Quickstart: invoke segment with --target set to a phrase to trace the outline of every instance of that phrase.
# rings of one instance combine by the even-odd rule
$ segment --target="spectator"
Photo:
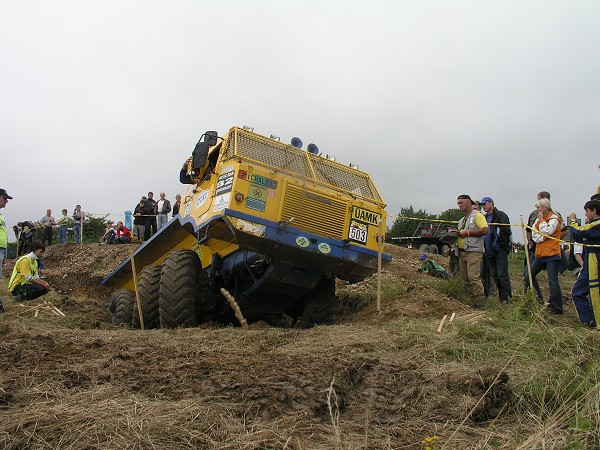
[[[122,221],[118,221],[115,234],[111,237],[108,238],[108,244],[127,244],[131,243],[132,236],[130,230],[126,227],[124,225]]]
[[[16,261],[9,283],[9,291],[20,300],[33,300],[47,293],[51,288],[49,284],[40,278],[38,260],[42,257],[45,252],[45,246],[42,244],[34,244],[33,251],[27,255],[23,256]]]
[[[30,252],[33,251],[33,237],[35,226],[34,222],[28,221],[22,222],[17,222],[17,225],[13,227],[14,232],[17,239],[17,256],[21,256]]]
[[[561,252],[559,240],[561,235],[561,220],[557,213],[552,210],[550,199],[543,198],[534,203],[538,211],[538,216],[533,226],[532,239],[535,244],[535,250],[533,262],[531,262],[531,271],[532,283],[539,302],[543,304],[544,300],[536,278],[537,274],[542,270],[546,268],[550,290],[550,294],[549,311],[554,314],[563,314],[563,304],[558,277],[559,267],[561,263]],[[526,286],[529,286],[529,274],[526,275]]]
[[[40,220],[40,223],[43,227],[43,231],[42,244],[48,241],[48,245],[52,245],[53,235],[53,227],[55,224],[55,220],[52,214],[51,209],[48,209],[45,216]]]
[[[458,222],[459,236],[457,242],[457,246],[459,254],[459,264],[461,277],[468,293],[474,296],[475,301],[474,307],[482,307],[485,300],[484,291],[480,276],[482,256],[484,252],[484,248],[483,237],[488,233],[487,222],[484,216],[472,206],[474,203],[469,195],[459,195],[457,199],[457,206],[464,215]]]
[[[147,213],[145,225],[145,240],[148,240],[151,236],[155,234],[157,230],[157,202],[153,198],[153,192],[149,192],[147,199]]]
[[[484,268],[483,272],[488,279],[483,281],[486,297],[489,293],[489,287],[486,291],[486,282],[488,287],[492,280],[497,288],[500,301],[504,304],[508,304],[512,295],[512,291],[508,269],[508,255],[512,247],[512,232],[510,226],[510,220],[506,214],[496,208],[492,198],[488,197],[484,197],[480,203],[482,205],[488,225],[488,232],[484,239],[485,254],[483,259],[484,263]],[[505,224],[505,226],[500,226],[496,224]]]
[[[81,205],[76,205],[75,209],[72,216],[74,221],[73,227],[74,237],[74,243],[81,243],[82,241],[81,231],[82,225],[85,219],[85,215],[81,210]]]
[[[486,298],[489,296],[498,296],[498,290],[496,284],[492,282],[493,280],[490,267],[487,263],[485,253],[482,256],[481,267],[480,272],[480,276],[484,290],[484,294]],[[481,212],[482,210],[482,203],[476,200],[475,199],[473,206],[474,209]]]
[[[181,205],[181,196],[182,195],[178,194],[175,196],[175,200],[176,200],[173,205],[172,214],[173,217],[176,217],[179,213]]]
[[[101,238],[100,241],[101,244],[106,244],[111,243],[111,242],[114,238],[116,234],[115,228],[111,225],[106,225],[105,228],[105,232]]]
[[[139,204],[135,206],[133,217],[134,215],[133,226],[133,233],[136,238],[142,243],[145,239],[145,232],[146,214],[148,213],[146,200],[142,198]]]
[[[66,243],[68,240],[67,234],[68,228],[72,223],[72,219],[68,215],[67,209],[62,209],[62,217],[57,221],[58,229],[58,233],[59,243]]]
[[[2,268],[4,259],[6,255],[6,251],[8,242],[8,237],[4,218],[2,214],[0,214],[0,283],[2,280]],[[7,191],[4,189],[0,189],[0,209],[4,208],[12,197],[8,195]],[[5,311],[2,301],[0,297],[0,313],[4,313]]]
[[[586,225],[577,224],[575,214],[570,214],[569,219],[569,226],[571,234],[576,241],[594,245],[596,247],[585,246],[583,254],[583,266],[572,289],[572,296],[581,322],[591,329],[596,329],[600,319],[600,286],[598,282],[599,270],[600,238],[600,200],[590,200],[584,205],[586,220]]]
[[[420,272],[426,273],[436,277],[447,279],[451,278],[448,272],[440,265],[433,260],[427,258],[427,254],[422,253],[419,258],[422,263],[421,267],[417,270]]]
[[[157,202],[158,222],[158,229],[161,229],[164,225],[168,223],[168,213],[171,212],[171,205],[169,200],[165,198],[165,193],[161,191],[159,201]]]

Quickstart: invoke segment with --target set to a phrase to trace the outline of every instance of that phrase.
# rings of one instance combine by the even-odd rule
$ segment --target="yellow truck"
[[[138,278],[135,284],[131,262],[128,258],[102,282],[116,291],[110,303],[114,323],[131,323],[138,328],[142,321],[146,328],[190,327],[206,321],[235,322],[231,308],[220,291],[224,287],[235,299],[248,323],[263,320],[275,325],[284,324],[305,327],[330,321],[335,301],[335,278],[356,282],[373,274],[378,268],[378,239],[383,242],[386,218],[385,204],[368,174],[324,156],[311,144],[305,152],[298,138],[290,145],[243,128],[233,126],[223,138],[213,131],[204,133],[180,174],[180,181],[189,184],[179,214],[134,252],[134,265]],[[136,285],[142,312],[141,320],[135,299]],[[392,258],[383,253],[380,258],[385,265]]]

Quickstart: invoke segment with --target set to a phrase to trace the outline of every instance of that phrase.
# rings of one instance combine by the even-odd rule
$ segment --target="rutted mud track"
[[[440,317],[445,313],[470,311],[468,307],[424,285],[427,275],[417,273],[415,251],[390,247],[395,259],[384,275],[401,281],[407,287],[397,298],[387,301],[381,314],[371,306],[336,325],[305,330],[274,328],[257,323],[248,332],[238,328],[219,328],[208,325],[192,329],[137,331],[112,326],[104,304],[109,294],[103,287],[79,282],[85,277],[98,281],[118,265],[127,252],[126,248],[67,245],[48,249],[46,261],[48,279],[61,292],[53,293],[53,302],[65,312],[67,318],[19,316],[22,309],[12,302],[0,325],[1,340],[0,403],[0,446],[11,448],[330,448],[340,445],[345,448],[419,448],[420,439],[457,426],[466,416],[468,424],[460,433],[468,438],[480,421],[494,418],[513,401],[509,376],[498,367],[468,367],[455,364],[438,364],[427,356],[411,351],[411,339],[419,339],[409,326],[404,333],[391,332],[387,324],[406,318],[428,318],[422,323],[434,331]],[[371,279],[354,288],[368,289]],[[484,391],[491,389],[483,402],[478,403]]]

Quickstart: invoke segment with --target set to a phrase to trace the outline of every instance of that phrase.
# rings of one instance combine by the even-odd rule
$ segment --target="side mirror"
[[[205,140],[206,141],[207,141],[209,146],[213,146],[217,144],[218,134],[216,131],[208,131],[204,134]]]

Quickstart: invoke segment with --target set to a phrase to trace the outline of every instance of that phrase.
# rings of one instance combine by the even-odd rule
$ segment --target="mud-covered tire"
[[[438,248],[436,244],[430,244],[429,247],[429,252],[433,254],[438,254],[439,249]]]
[[[421,244],[419,247],[419,251],[424,253],[428,253],[430,250],[429,245],[425,244]]]
[[[137,287],[141,306],[145,329],[154,329],[159,328],[160,324],[159,317],[159,290],[162,267],[157,265],[149,265],[144,268],[140,274]],[[141,328],[139,313],[137,303],[134,296],[132,315],[132,326],[137,329]]]
[[[441,252],[440,254],[444,256],[448,257],[450,253],[450,247],[447,245],[442,245]]]
[[[176,250],[168,255],[164,260],[160,277],[159,300],[159,308],[160,324],[161,328],[194,327],[198,324],[196,308],[203,278],[201,265],[198,255],[192,250]]]
[[[335,276],[329,279],[324,278],[318,283],[314,290],[307,295],[303,303],[303,311],[296,325],[301,328],[309,328],[316,325],[328,324],[333,321],[335,309]]]
[[[112,315],[112,321],[113,325],[130,325],[132,321],[132,308],[135,301],[135,293],[126,289],[119,289],[113,293],[110,304],[110,308]]]

